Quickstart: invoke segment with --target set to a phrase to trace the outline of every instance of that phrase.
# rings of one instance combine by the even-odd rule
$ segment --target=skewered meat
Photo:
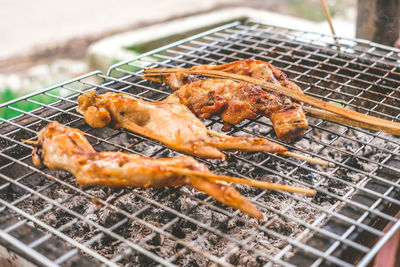
[[[163,143],[172,149],[188,154],[208,158],[217,158],[224,159],[225,155],[219,150],[232,149],[238,149],[248,151],[260,151],[276,153],[282,153],[288,151],[285,147],[262,138],[238,137],[209,137],[207,128],[203,124],[186,106],[179,103],[151,102],[140,100],[128,95],[109,92],[102,94],[96,94],[95,90],[82,94],[78,99],[78,106],[77,111],[83,115],[86,122],[93,127],[100,128],[109,124],[115,128],[125,128],[132,131],[157,140]]]
[[[189,185],[211,196],[221,202],[257,218],[262,218],[260,211],[248,200],[232,187],[222,181],[210,181],[199,175],[182,175],[173,170],[187,170],[199,173],[210,174],[209,170],[202,164],[190,157],[153,159],[133,154],[118,152],[96,152],[80,130],[67,128],[53,121],[38,133],[38,141],[24,141],[34,145],[32,155],[34,164],[38,166],[42,163],[51,169],[60,169],[65,170],[73,174],[80,185],[87,186],[91,185],[112,186],[156,187]]]
[[[226,122],[224,129],[229,130],[231,124],[236,124],[247,118],[250,119],[260,115],[270,118],[278,138],[288,142],[296,141],[302,138],[308,126],[308,122],[301,104],[293,102],[289,97],[277,92],[263,90],[260,86],[243,82],[241,83],[226,79],[209,79],[203,80],[197,75],[191,75],[181,72],[171,74],[164,80],[175,92],[175,96],[171,96],[167,101],[174,101],[178,100],[189,107],[197,116],[204,118],[209,117],[215,114],[221,114],[222,120]],[[289,88],[293,90],[301,92],[301,89],[294,83],[288,80],[285,74],[269,63],[257,60],[250,59],[246,59],[222,65],[208,65],[196,66],[191,69],[206,69],[222,71],[236,74],[245,75]],[[162,77],[153,77],[145,74],[143,77],[150,80],[161,82],[163,81]]]

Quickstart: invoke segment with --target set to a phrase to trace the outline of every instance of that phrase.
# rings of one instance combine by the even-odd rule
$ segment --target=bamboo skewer
[[[27,144],[35,146],[40,142],[37,140],[34,141],[22,139],[19,141],[21,141]]]
[[[369,124],[362,122],[349,119],[330,112],[328,111],[323,110],[305,106],[306,107],[303,107],[305,111],[315,117],[326,120],[339,123],[368,129],[379,131],[381,130],[381,128],[374,125]]]
[[[222,175],[219,175],[211,173],[206,173],[198,171],[182,169],[174,167],[166,167],[166,170],[173,172],[177,174],[186,175],[188,176],[193,175],[205,178],[212,181],[222,181],[251,186],[263,189],[283,191],[295,193],[304,194],[308,196],[314,196],[316,193],[316,191],[312,189],[304,188],[267,182],[254,180]]]
[[[227,78],[239,81],[243,81],[259,85],[264,89],[277,91],[299,101],[339,115],[352,120],[360,122],[362,124],[372,125],[376,129],[395,135],[400,135],[400,123],[393,122],[357,112],[352,110],[346,109],[319,99],[294,90],[258,79],[256,79],[246,76],[219,71],[203,69],[150,69],[145,72],[144,78],[150,78],[162,80],[162,78],[170,74],[178,72],[183,72],[191,74],[197,74],[209,77],[218,78]]]
[[[328,6],[326,0],[321,0],[321,4],[326,18],[327,20],[332,34],[336,45],[337,50],[340,51],[340,45],[333,26],[332,20]]]
[[[290,157],[295,158],[309,162],[315,164],[323,166],[327,166],[329,164],[327,161],[307,156],[292,152],[287,151],[280,154]],[[207,130],[207,132],[208,134],[222,138],[227,138],[231,137],[231,136],[221,133],[216,132],[211,130]]]

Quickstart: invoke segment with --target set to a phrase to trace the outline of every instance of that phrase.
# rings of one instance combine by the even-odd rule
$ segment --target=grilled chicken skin
[[[301,139],[308,127],[308,122],[301,104],[294,102],[288,97],[278,92],[263,90],[260,86],[242,82],[242,83],[237,82],[227,79],[211,79],[201,80],[199,76],[179,72],[170,75],[164,80],[176,93],[181,102],[189,105],[189,108],[200,117],[208,117],[215,114],[221,114],[221,118],[226,122],[225,130],[230,130],[230,124],[236,124],[247,118],[248,119],[253,118],[257,115],[267,116],[272,122],[278,138],[287,142],[293,142]],[[285,74],[270,63],[251,59],[246,59],[222,65],[204,65],[192,67],[192,69],[208,69],[249,76],[286,87],[296,91],[302,91],[297,85],[289,80]],[[144,78],[159,82],[163,82],[161,78],[146,77],[144,74]],[[170,98],[176,100],[175,96]],[[201,104],[197,103],[201,100]],[[195,106],[199,108],[194,109]]]
[[[88,186],[98,185],[103,186],[114,186],[153,187],[176,186],[189,185],[211,196],[217,200],[227,205],[240,210],[249,215],[261,219],[262,215],[255,206],[232,187],[223,182],[210,181],[198,175],[182,175],[168,169],[168,167],[185,170],[192,170],[207,173],[211,173],[205,166],[191,157],[153,159],[133,154],[118,152],[96,152],[80,130],[67,128],[56,122],[52,122],[38,133],[38,141],[26,141],[34,145],[32,155],[34,164],[38,166],[42,163],[50,169],[62,169],[74,174],[79,185]]]
[[[276,153],[282,153],[288,150],[285,147],[262,138],[238,137],[210,137],[205,126],[185,105],[178,103],[154,102],[150,102],[138,99],[129,95],[110,92],[102,94],[97,94],[95,90],[85,93],[78,98],[78,106],[77,111],[83,115],[86,122],[93,127],[99,128],[109,125],[115,128],[125,128],[132,131],[157,140],[163,143],[172,149],[191,155],[207,158],[214,158],[225,159],[225,155],[220,151],[228,149],[238,149],[246,151],[260,151]]]

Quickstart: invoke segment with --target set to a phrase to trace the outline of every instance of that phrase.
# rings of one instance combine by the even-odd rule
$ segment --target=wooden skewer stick
[[[166,167],[167,170],[178,174],[189,176],[193,175],[205,178],[212,181],[222,181],[229,182],[237,184],[241,184],[264,189],[283,191],[295,193],[304,194],[310,196],[314,196],[316,193],[316,191],[312,189],[304,188],[267,182],[240,178],[236,177],[221,175],[210,173],[206,173],[198,171],[182,169],[174,167]]]
[[[328,6],[326,0],[321,0],[321,5],[322,5],[325,16],[328,21],[330,29],[334,39],[336,46],[337,50],[340,51],[340,45],[337,38],[333,25],[332,20]]]
[[[380,127],[362,122],[349,119],[327,111],[311,107],[303,106],[304,110],[308,113],[315,117],[326,120],[343,124],[374,130],[377,131],[383,130]]]
[[[246,76],[235,74],[218,71],[202,69],[152,69],[146,71],[145,78],[154,75],[160,76],[178,72],[183,72],[191,74],[196,74],[216,78],[226,78],[260,85],[264,89],[277,91],[299,101],[310,105],[339,115],[347,118],[353,120],[378,127],[382,131],[395,135],[400,135],[400,123],[393,122],[361,113],[338,106],[294,90],[258,79],[256,79]]]
[[[39,143],[39,140],[32,141],[30,140],[21,139],[21,141],[27,144],[35,146]]]
[[[282,154],[288,157],[296,158],[302,160],[318,165],[324,166],[328,166],[329,164],[330,163],[326,161],[321,159],[315,158],[314,158],[300,154],[288,151],[287,151],[283,153]]]
[[[327,166],[329,164],[327,161],[307,156],[292,152],[287,151],[282,153],[280,153],[286,156],[295,158],[309,162],[315,164],[323,166]],[[208,134],[223,138],[228,138],[231,136],[221,133],[210,130],[206,130]]]

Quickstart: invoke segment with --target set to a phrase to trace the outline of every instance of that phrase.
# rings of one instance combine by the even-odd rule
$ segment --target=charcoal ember
[[[267,153],[259,152],[246,152],[248,153],[243,153],[243,157],[246,159],[255,163],[260,163],[265,160],[268,156],[268,154]]]
[[[186,253],[176,261],[174,263],[180,266],[188,266],[192,267],[205,266],[212,266],[206,258],[199,255],[195,253]]]
[[[29,176],[20,181],[20,183],[21,183],[29,188],[34,189],[38,187],[43,185],[45,180],[43,176],[37,173],[34,174]],[[26,193],[26,189],[25,191],[22,187],[15,184],[11,184],[10,187],[12,191],[18,195],[22,195]]]
[[[324,147],[320,144],[316,143],[314,138],[313,136],[309,138],[304,138],[296,142],[295,146],[300,150],[302,150],[314,153],[317,153]]]
[[[141,155],[150,157],[154,155],[156,152],[162,149],[162,146],[150,143],[144,142],[140,142],[132,147],[132,149],[138,153],[142,154]]]
[[[317,204],[324,204],[322,203],[327,202],[331,204],[335,204],[336,202],[337,201],[335,197],[322,192],[319,192],[319,190],[313,198],[313,202],[315,202]]]
[[[318,175],[312,172],[302,171],[301,170],[299,177],[299,179],[303,180],[311,184],[313,184],[317,182],[320,179]]]
[[[183,229],[177,226],[174,227],[172,227],[172,233],[175,237],[180,238],[180,239],[185,238],[186,235],[185,232],[182,230]]]
[[[110,138],[108,137],[113,136],[119,133],[120,133],[120,131],[116,129],[113,129],[109,127],[105,127],[103,128],[98,128],[90,130],[89,133],[100,138],[105,139]]]
[[[101,225],[106,227],[110,227],[114,225],[122,219],[123,217],[122,215],[112,210],[108,207],[103,207],[98,211],[98,215],[96,215],[100,218],[99,223]]]
[[[272,128],[264,125],[258,124],[253,124],[250,126],[246,127],[246,131],[247,130],[251,131],[254,135],[265,136],[266,136],[271,132]]]
[[[395,156],[388,160],[387,165],[391,167],[392,168],[385,167],[381,168],[380,171],[380,172],[389,177],[396,177],[400,176],[400,158],[399,156]]]
[[[240,227],[243,226],[243,222],[234,217],[233,218],[229,218],[225,223],[225,228],[228,230],[230,230],[236,227]]]
[[[27,191],[20,186],[15,184],[11,184],[10,187],[13,192],[19,196],[24,195],[26,192]]]
[[[275,171],[279,173],[286,173],[288,168],[287,164],[277,159],[273,158],[271,158],[271,159],[264,163],[263,162],[263,166],[267,167],[267,168]]]
[[[203,206],[199,206],[192,210],[191,214],[190,214],[193,219],[197,221],[201,221],[202,223],[210,225],[212,222],[212,213],[211,209],[207,207],[202,205]]]
[[[159,158],[170,158],[181,157],[185,155],[178,152],[174,151],[170,149],[166,149],[162,150],[159,154],[158,152],[154,157]]]
[[[69,209],[80,214],[84,214],[90,206],[94,206],[94,204],[93,203],[88,201],[88,198],[79,195],[73,197],[67,201],[63,203],[64,206]]]
[[[190,189],[187,187],[182,187],[180,190],[181,193],[179,198],[177,199],[175,208],[183,213],[186,213],[192,210],[197,206],[199,205],[198,202],[184,195],[190,195],[193,193],[194,189]]]
[[[229,170],[233,170],[233,169],[239,173],[245,174],[246,173],[252,169],[254,168],[251,164],[238,159],[237,157],[232,157],[228,160],[224,161],[217,165],[221,169],[223,168]]]
[[[109,139],[107,140],[110,142],[116,145],[118,145],[123,146],[128,144],[133,141],[133,142],[137,142],[137,139],[133,138],[130,138],[128,134],[124,132],[120,132],[120,133],[116,135]],[[102,151],[104,151],[103,149]]]
[[[104,200],[106,197],[106,192],[103,190],[106,188],[98,187],[92,187],[84,191],[93,197]]]
[[[212,222],[211,226],[216,227],[221,226],[225,226],[223,225],[227,222],[228,218],[229,217],[221,213],[217,212],[212,212],[211,218]],[[224,228],[226,227],[221,227]]]
[[[360,159],[356,157],[348,157],[350,158],[346,159],[346,163],[347,165],[352,167],[358,169],[362,170],[363,168],[362,169],[362,164]]]
[[[127,193],[117,199],[114,204],[115,204],[116,207],[124,211],[129,213],[133,213],[137,211],[143,207],[144,205],[144,203],[136,197],[135,196],[134,194]]]
[[[250,254],[245,250],[242,249],[230,256],[228,260],[232,265],[239,266],[249,266],[254,267],[263,266],[266,262],[267,264],[267,260],[259,256],[253,255],[255,254]]]
[[[339,196],[344,196],[346,192],[344,189],[336,188],[328,188],[328,191],[335,194]]]
[[[247,174],[250,178],[259,180],[260,179],[267,174],[271,172],[265,170],[262,168],[255,168]]]
[[[347,169],[343,168],[339,168],[336,172],[336,177],[340,177],[341,180],[346,181],[353,183],[356,183],[366,176],[364,175],[366,174],[359,173],[355,171],[350,171]]]

